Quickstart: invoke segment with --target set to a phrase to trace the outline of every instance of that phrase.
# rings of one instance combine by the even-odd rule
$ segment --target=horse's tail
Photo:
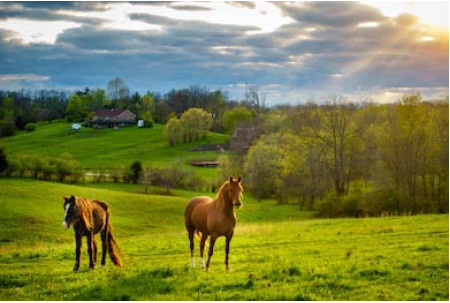
[[[113,234],[113,230],[112,226],[109,221],[110,213],[109,209],[107,209],[106,222],[107,229],[106,238],[107,247],[108,253],[112,262],[116,266],[122,267],[122,262],[119,256],[120,252],[120,249],[117,243]]]
[[[113,235],[111,226],[109,226],[108,229],[107,240],[108,244],[108,253],[112,262],[116,266],[122,267],[122,262],[119,256],[120,249]]]

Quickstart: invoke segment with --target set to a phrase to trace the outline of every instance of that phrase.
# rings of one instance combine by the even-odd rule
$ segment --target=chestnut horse
[[[241,185],[241,178],[240,175],[236,181],[232,177],[221,186],[215,199],[205,196],[199,196],[192,198],[185,210],[185,225],[189,235],[191,255],[191,266],[195,267],[194,250],[194,244],[193,240],[195,232],[201,236],[200,243],[200,259],[201,265],[207,272],[209,267],[216,239],[221,236],[226,236],[226,246],[225,250],[226,254],[225,261],[226,269],[229,271],[228,258],[230,247],[230,242],[233,236],[236,222],[236,215],[234,209],[242,207],[242,193],[243,189]],[[210,237],[210,243],[208,255],[208,259],[206,265],[203,257],[204,253],[205,243],[209,235]]]
[[[67,230],[72,224],[74,228],[76,243],[76,262],[73,270],[77,271],[80,265],[81,251],[81,239],[83,235],[87,237],[88,254],[90,261],[90,269],[94,269],[97,258],[97,245],[95,239],[95,235],[100,233],[102,242],[102,254],[101,265],[105,266],[107,250],[111,260],[116,266],[122,267],[122,263],[118,254],[119,249],[112,232],[112,227],[110,223],[110,212],[107,203],[96,200],[91,201],[83,197],[72,196],[63,196],[65,213],[64,214],[63,225]]]

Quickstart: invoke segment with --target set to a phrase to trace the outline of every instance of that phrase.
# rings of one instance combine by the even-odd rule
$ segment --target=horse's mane
[[[75,197],[75,202],[77,207],[77,211],[80,218],[84,223],[86,227],[86,228],[90,229],[91,228],[93,223],[92,220],[92,212],[93,206],[91,201],[84,197]]]
[[[219,189],[217,194],[214,200],[215,201],[222,201],[223,199],[223,193],[225,193],[224,189],[227,187],[230,182],[231,181],[225,181],[221,186]]]

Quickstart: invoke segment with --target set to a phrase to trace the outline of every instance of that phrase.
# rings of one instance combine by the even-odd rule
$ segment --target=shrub
[[[0,137],[2,137],[13,136],[15,132],[15,125],[13,121],[6,119],[0,121]]]
[[[25,129],[27,132],[31,132],[35,130],[37,126],[37,124],[35,123],[28,123],[25,125]]]
[[[0,148],[0,174],[7,170],[8,166],[8,163],[7,158],[2,148]]]

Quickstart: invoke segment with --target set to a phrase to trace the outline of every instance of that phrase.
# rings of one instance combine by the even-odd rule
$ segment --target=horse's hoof
[[[232,272],[232,269],[230,268],[226,268],[227,273],[228,272]]]

